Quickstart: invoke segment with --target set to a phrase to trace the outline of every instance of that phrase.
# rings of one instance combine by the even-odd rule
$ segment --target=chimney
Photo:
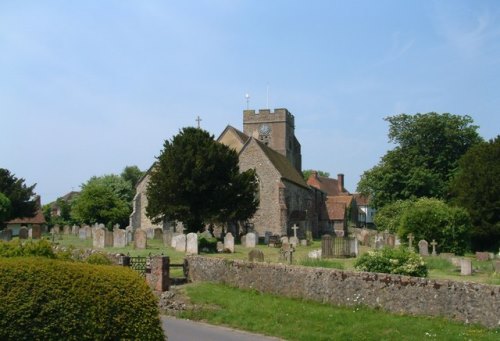
[[[339,192],[344,192],[344,174],[341,173],[337,175],[338,186]]]
[[[318,179],[318,172],[316,171],[312,171],[311,175],[312,175],[314,179]]]

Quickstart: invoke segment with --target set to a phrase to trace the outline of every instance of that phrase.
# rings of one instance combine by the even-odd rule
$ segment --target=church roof
[[[45,224],[46,222],[45,218],[41,210],[42,209],[38,209],[35,216],[33,217],[23,217],[14,219],[7,222],[5,223],[8,224]]]
[[[339,196],[328,196],[326,203],[329,220],[345,220],[346,210],[351,204],[354,196],[348,195],[341,195]]]
[[[252,137],[251,140],[254,140],[259,146],[273,165],[284,179],[303,187],[309,188],[303,177],[285,156],[269,147],[263,143]]]
[[[249,136],[237,129],[230,125],[229,124],[219,136],[217,139],[218,143],[225,134],[226,132],[230,130],[234,132],[235,134],[240,140],[243,144],[247,142],[249,138]]]
[[[343,187],[340,191],[341,184],[339,184],[339,180],[321,176],[316,173],[312,173],[306,183],[311,186],[319,189],[331,196],[346,195],[350,193]]]

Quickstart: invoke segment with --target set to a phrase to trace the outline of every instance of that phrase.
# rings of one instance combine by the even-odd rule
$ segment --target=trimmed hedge
[[[130,269],[124,268],[68,262],[43,258],[0,258],[0,340],[121,340],[125,339],[142,340],[164,340],[156,299],[143,279]]]

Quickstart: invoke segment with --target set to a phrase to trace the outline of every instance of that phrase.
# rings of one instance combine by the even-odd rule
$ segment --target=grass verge
[[[500,329],[490,330],[477,326],[471,326],[441,318],[404,316],[392,314],[360,306],[354,307],[336,307],[315,302],[280,297],[253,291],[241,290],[222,285],[210,283],[195,283],[185,287],[185,291],[196,308],[182,313],[180,317],[196,320],[202,320],[212,324],[224,325],[240,329],[283,338],[287,340],[420,340],[425,339],[448,340],[498,340],[500,336]]]

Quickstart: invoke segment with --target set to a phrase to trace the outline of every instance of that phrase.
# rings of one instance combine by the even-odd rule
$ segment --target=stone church
[[[306,182],[303,177],[301,166],[302,161],[301,146],[295,135],[295,118],[287,109],[275,109],[274,111],[266,110],[244,110],[243,115],[243,132],[231,126],[227,126],[216,140],[234,149],[239,154],[239,164],[241,172],[254,167],[258,178],[259,186],[258,194],[260,202],[259,207],[254,217],[247,222],[242,222],[241,229],[254,231],[262,238],[267,231],[277,235],[292,235],[291,227],[295,225],[299,226],[298,234],[304,235],[305,231],[311,231],[314,237],[318,237],[323,233],[335,230],[345,230],[346,225],[333,221],[332,209],[328,208],[328,188],[323,188],[312,181]],[[133,212],[130,218],[130,225],[134,228],[142,228],[155,227],[145,215],[147,203],[146,191],[149,175],[149,170],[137,185],[137,193],[133,202]],[[349,194],[343,188],[343,176],[342,174],[341,194]],[[344,205],[344,211],[336,215],[344,217],[347,211]],[[169,229],[172,224],[166,223],[161,228]]]

